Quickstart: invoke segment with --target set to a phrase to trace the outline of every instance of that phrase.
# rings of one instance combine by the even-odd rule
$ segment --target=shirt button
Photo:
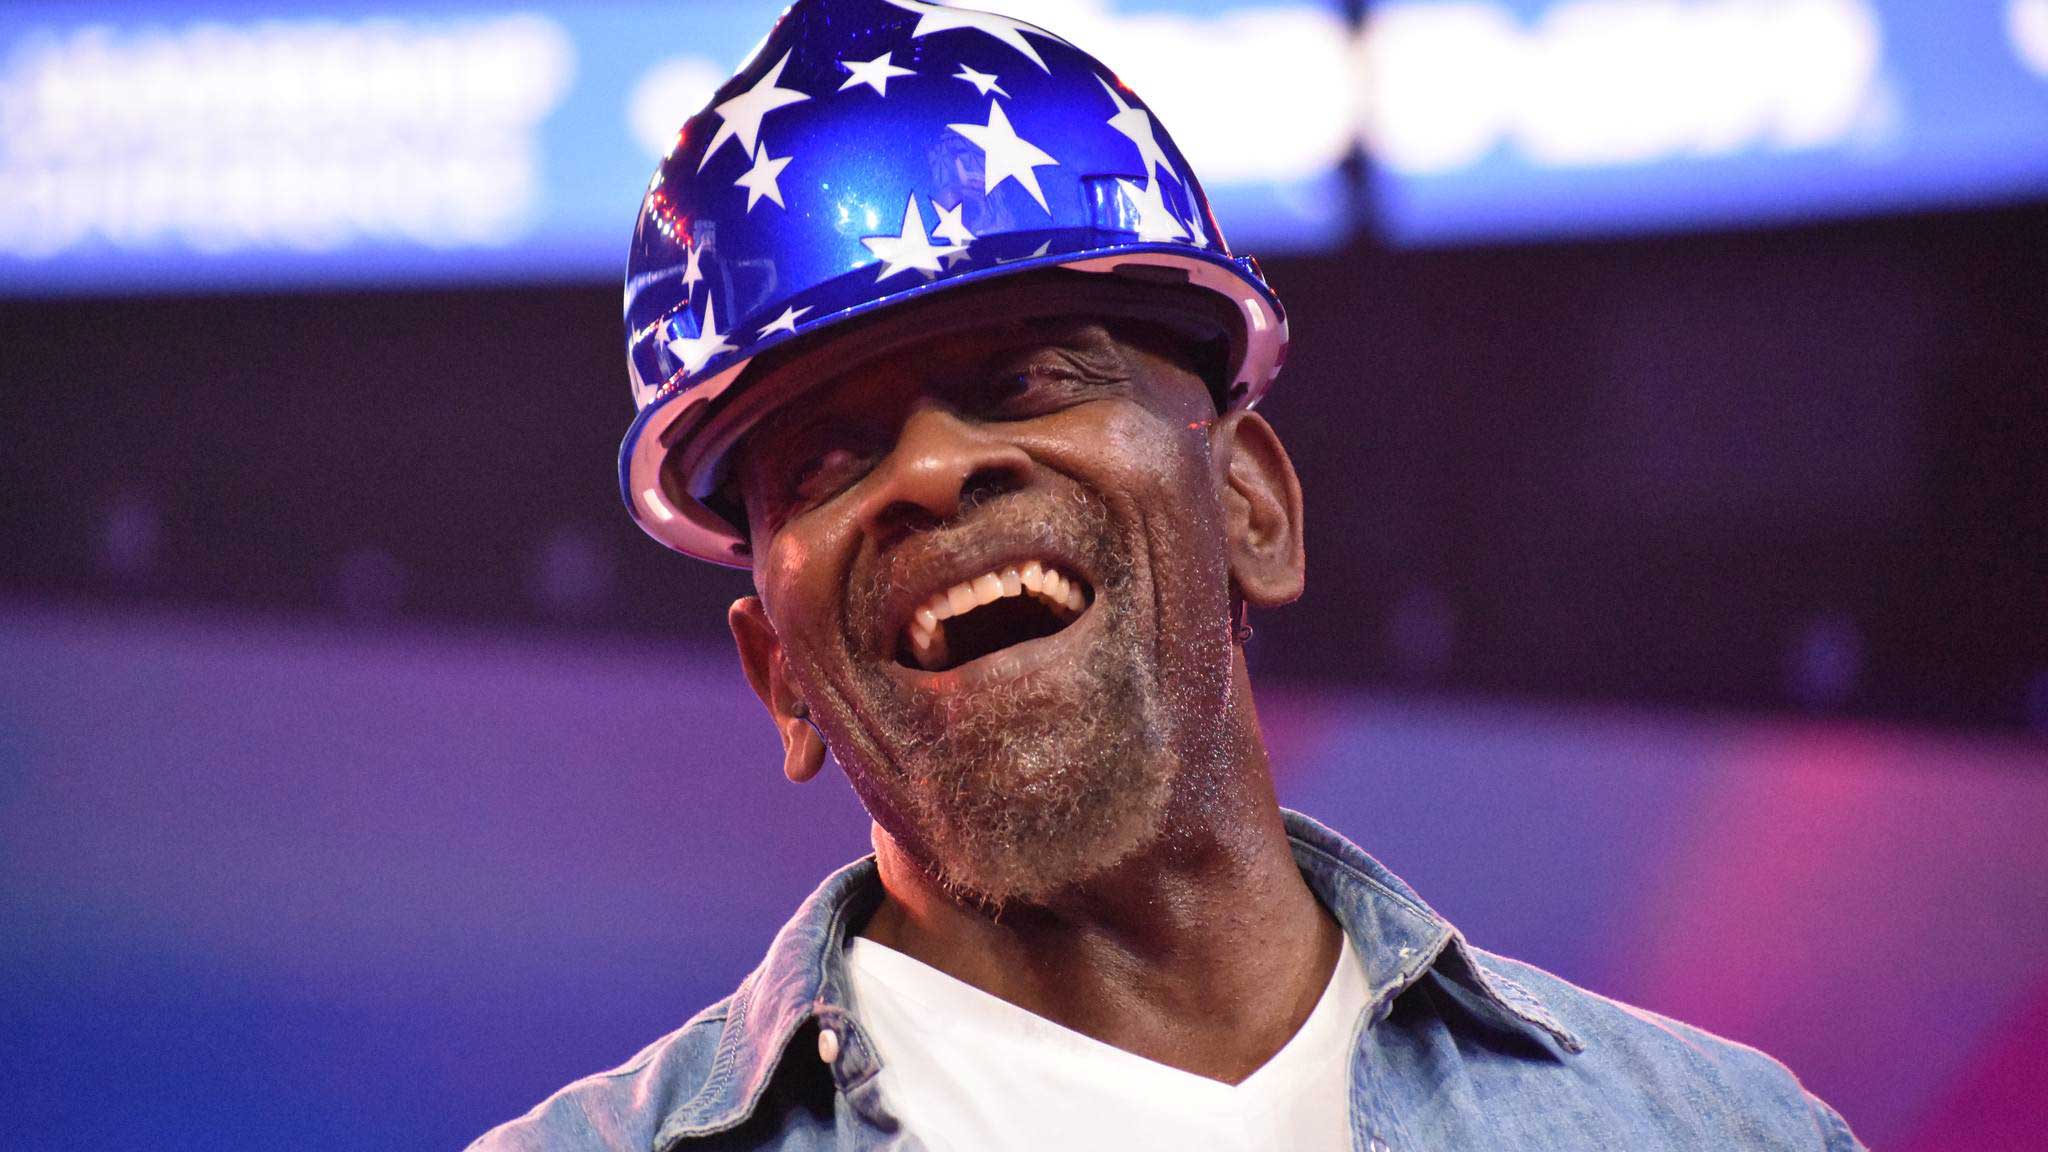
[[[1390,1152],[1389,1145],[1381,1138],[1374,1136],[1369,1143],[1369,1152]]]
[[[840,1039],[836,1031],[828,1027],[819,1031],[817,1049],[820,1060],[827,1065],[835,1063],[840,1053]],[[1384,1152],[1384,1149],[1376,1149],[1375,1152]]]

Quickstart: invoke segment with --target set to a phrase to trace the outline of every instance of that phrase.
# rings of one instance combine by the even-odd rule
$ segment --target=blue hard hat
[[[620,448],[620,479],[626,504],[645,531],[677,551],[731,566],[749,563],[744,530],[715,508],[725,454],[751,424],[791,396],[737,403],[757,380],[745,371],[755,356],[898,305],[1051,268],[1103,277],[1102,285],[1197,296],[1230,318],[1221,403],[1232,408],[1254,404],[1280,370],[1288,339],[1284,310],[1252,259],[1231,255],[1188,163],[1143,103],[1097,60],[1051,33],[1006,17],[912,0],[796,0],[737,74],[686,124],[649,184],[636,227],[625,283],[626,348],[638,414]]]

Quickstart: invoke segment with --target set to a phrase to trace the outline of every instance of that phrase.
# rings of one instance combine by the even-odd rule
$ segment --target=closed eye
[[[982,389],[975,407],[985,418],[1001,420],[1027,419],[1052,412],[1089,398],[1097,384],[1070,368],[1057,362],[1038,362],[1016,370],[1000,373],[989,379]]]
[[[810,454],[792,472],[792,487],[799,500],[806,505],[822,501],[853,485],[872,465],[872,455],[847,446],[838,445]]]

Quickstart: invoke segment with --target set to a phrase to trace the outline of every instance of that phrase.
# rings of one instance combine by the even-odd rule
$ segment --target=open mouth
[[[916,609],[900,639],[897,662],[926,671],[944,671],[1016,645],[1058,633],[1080,616],[1091,602],[1092,592],[1084,581],[1037,560],[1005,566],[935,593]]]

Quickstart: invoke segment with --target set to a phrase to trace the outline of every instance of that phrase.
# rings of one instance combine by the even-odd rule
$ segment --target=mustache
[[[876,637],[872,632],[883,628],[883,609],[893,593],[911,583],[916,575],[929,567],[953,564],[997,541],[1008,549],[1076,552],[1089,558],[1098,575],[1099,593],[1128,575],[1128,561],[1114,547],[1113,519],[1106,505],[1082,489],[1055,495],[1029,495],[1012,492],[965,492],[956,513],[940,523],[918,529],[879,557],[872,571],[857,576],[847,600],[846,638],[854,650],[862,650],[862,641],[891,641],[891,637]]]

